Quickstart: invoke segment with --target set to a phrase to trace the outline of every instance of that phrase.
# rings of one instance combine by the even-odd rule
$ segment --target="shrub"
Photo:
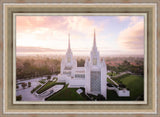
[[[127,87],[123,84],[119,84],[119,87],[121,88],[125,88]]]
[[[105,97],[103,95],[99,94],[98,93],[97,100],[105,100]]]
[[[22,86],[24,90],[27,85],[26,83],[25,83],[20,84],[22,85]]]
[[[56,77],[54,77],[52,81],[55,81],[53,80],[57,81],[59,79]]]
[[[51,78],[51,76],[47,76],[47,80],[50,80]]]
[[[56,84],[54,83],[56,82],[48,81],[44,86],[40,88],[37,92],[39,94],[47,90]]]
[[[45,79],[43,79],[39,81],[40,83],[45,84],[46,83]]]
[[[37,90],[37,89],[41,87],[41,85],[39,85],[35,87],[31,92],[32,93]]]
[[[28,87],[31,87],[31,82],[28,82]]]
[[[18,87],[20,86],[16,85],[16,89],[20,88]]]
[[[22,99],[22,95],[18,95],[20,96],[16,96],[16,100],[19,101],[23,100]]]

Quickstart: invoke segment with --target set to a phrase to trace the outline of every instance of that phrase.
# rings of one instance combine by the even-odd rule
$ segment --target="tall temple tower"
[[[93,70],[94,69],[99,69],[100,65],[100,60],[99,53],[97,49],[96,41],[96,37],[95,30],[94,31],[94,38],[93,45],[90,55],[90,62]]]
[[[96,34],[94,29],[94,36],[93,45],[92,49],[90,53],[90,61],[86,60],[85,66],[86,68],[86,81],[85,88],[87,92],[97,95],[98,94],[102,94],[106,99],[107,95],[106,97],[107,88],[106,90],[107,87],[106,85],[107,75],[107,70],[106,65],[104,59],[102,62],[100,59],[99,53],[97,49],[96,40]]]
[[[73,73],[72,72],[73,70],[71,69],[74,69],[77,65],[76,59],[75,61],[73,58],[73,56],[70,45],[70,34],[68,34],[68,48],[64,59],[62,60],[61,65],[61,74],[63,74],[68,76],[72,76]]]
[[[58,79],[59,82],[63,82],[64,80],[68,85],[69,83],[68,87],[76,88],[80,87],[84,87],[85,88],[85,92],[86,94],[89,93],[96,95],[100,94],[107,98],[107,68],[104,60],[102,61],[101,61],[99,52],[97,48],[96,41],[96,34],[94,29],[93,44],[93,46],[91,51],[90,54],[90,60],[86,59],[84,67],[77,67],[77,62],[73,57],[73,56],[70,45],[70,35],[68,35],[68,48],[65,57],[62,59],[61,64],[61,74],[59,74]]]

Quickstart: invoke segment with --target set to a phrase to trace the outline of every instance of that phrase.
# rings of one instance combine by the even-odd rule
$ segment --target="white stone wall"
[[[91,91],[90,86],[90,65],[88,59],[86,59],[85,66],[85,93],[90,93],[90,89]]]
[[[101,93],[106,99],[107,97],[107,70],[105,62],[103,60],[101,67]]]
[[[115,90],[116,92],[117,88],[115,87],[107,87],[108,90]]]
[[[79,78],[72,78],[74,79],[70,79],[69,86],[67,87],[71,88],[74,88],[85,87],[85,79]]]
[[[122,90],[118,90],[118,88],[116,91],[119,97],[129,97],[130,95],[130,91],[126,90],[127,89]]]
[[[65,66],[64,59],[62,59],[61,64],[61,69],[60,73],[63,74],[63,71]]]

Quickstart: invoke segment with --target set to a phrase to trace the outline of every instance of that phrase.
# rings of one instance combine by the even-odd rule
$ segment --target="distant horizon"
[[[62,55],[58,54],[17,54],[16,57],[44,57],[49,58],[47,57],[51,58],[49,57],[58,58],[60,57],[60,58],[65,56],[65,54],[60,54]],[[142,55],[101,55],[100,59],[101,58],[110,57],[139,57],[144,58],[144,56]],[[78,58],[83,58],[81,57],[90,58],[90,55],[73,55],[73,57]]]
[[[96,39],[98,51],[99,51],[101,56],[144,56],[144,16],[16,16],[16,50],[17,56],[22,55],[20,56],[37,55],[64,55],[67,49],[68,43],[68,33],[70,36],[71,48],[74,56],[90,56],[90,52],[92,48],[93,42],[93,34],[94,28],[96,31]]]
[[[28,56],[28,55],[32,56],[39,55],[44,55],[42,56],[47,55],[47,56],[52,55],[52,56],[54,55],[63,56],[65,55],[67,50],[56,50],[48,48],[41,48],[37,47],[37,49],[30,50],[30,46],[29,48],[27,47],[23,47],[23,49],[22,49],[18,47],[16,52],[18,52],[17,55],[18,56]],[[136,55],[130,54],[118,54],[120,55],[116,54],[109,54],[109,51],[111,50],[102,50],[100,53],[100,54],[102,57],[109,56],[145,56],[141,54],[134,54]],[[90,56],[90,51],[92,50],[82,50],[82,49],[80,50],[72,49],[73,56]],[[76,53],[77,52],[79,53]]]

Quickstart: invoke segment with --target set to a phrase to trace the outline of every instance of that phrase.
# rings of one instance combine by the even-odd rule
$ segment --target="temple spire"
[[[95,28],[94,30],[94,37],[93,48],[96,48],[96,37]]]

